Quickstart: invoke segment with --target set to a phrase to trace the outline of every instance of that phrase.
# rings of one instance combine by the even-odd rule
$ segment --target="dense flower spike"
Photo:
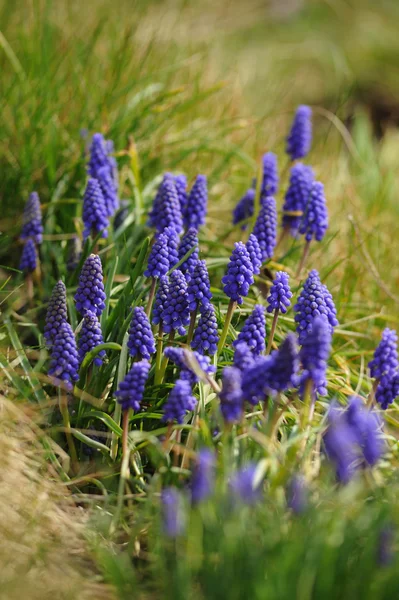
[[[115,153],[114,143],[112,140],[108,139],[109,140],[105,140],[105,147],[107,155],[107,162],[109,170],[114,186],[115,191],[117,195],[119,185],[118,178],[118,169],[116,157],[112,155]]]
[[[283,208],[283,213],[282,226],[290,231],[291,235],[296,236],[301,222],[303,214],[306,209],[310,196],[310,190],[314,177],[313,170],[308,166],[301,163],[296,163],[291,169],[290,182],[289,187],[286,193]]]
[[[198,175],[189,194],[184,215],[184,224],[187,229],[192,227],[198,230],[200,226],[204,225],[206,217],[207,211],[208,192],[207,185],[207,178],[203,175]]]
[[[169,294],[169,278],[166,276],[164,276],[159,278],[159,285],[156,294],[152,312],[152,324],[156,325],[160,323],[165,304]]]
[[[262,264],[262,254],[257,237],[251,233],[246,244],[246,248],[250,257],[253,268],[254,274],[260,274],[260,268]]]
[[[302,344],[307,334],[311,329],[313,320],[318,316],[323,315],[326,317],[329,323],[333,316],[331,312],[331,308],[327,307],[326,300],[326,293],[323,285],[320,280],[319,274],[316,270],[312,270],[305,282],[297,302],[294,307],[295,315],[295,321],[297,324],[297,331],[299,339],[299,343]],[[330,325],[331,334],[334,328]]]
[[[24,209],[22,226],[22,230],[20,236],[20,240],[32,239],[37,244],[42,244],[43,232],[42,219],[40,201],[37,192],[32,192],[27,201]]]
[[[198,453],[196,463],[192,473],[191,484],[190,486],[192,503],[196,504],[207,499],[212,493],[214,488],[215,470],[215,453],[207,448],[203,448]]]
[[[339,324],[337,318],[337,312],[333,298],[331,294],[326,285],[322,284],[323,295],[327,310],[327,315],[329,323],[332,329]]]
[[[255,463],[249,463],[232,476],[230,483],[230,488],[235,498],[241,502],[250,505],[254,504],[261,499],[261,481],[258,481],[256,477],[257,468]]]
[[[214,308],[210,303],[206,308],[202,309],[201,316],[197,325],[191,345],[191,347],[200,353],[214,355],[217,350],[217,345],[219,340],[216,317]]]
[[[179,246],[179,236],[176,231],[173,227],[167,227],[163,230],[162,235],[166,235],[167,239],[167,243],[169,252],[169,269],[172,269],[176,265],[179,260],[179,254],[178,250]]]
[[[170,268],[170,262],[169,239],[167,234],[160,234],[153,245],[149,256],[147,268],[144,274],[147,277],[162,277],[166,275]]]
[[[176,270],[171,273],[169,284],[169,292],[164,304],[163,311],[161,317],[163,324],[164,332],[169,333],[175,330],[177,330],[180,335],[184,335],[186,326],[188,326],[190,320],[189,305],[187,291],[187,283],[183,274],[180,270]]]
[[[240,342],[235,346],[235,350],[233,360],[233,366],[239,369],[243,373],[248,369],[254,364],[254,356],[251,350],[248,345],[244,342]]]
[[[232,423],[240,420],[243,412],[243,399],[241,385],[241,371],[234,367],[226,367],[223,369],[222,380],[222,390],[219,395],[220,399],[220,406],[223,417],[226,423]]]
[[[162,232],[167,227],[172,227],[179,235],[183,229],[183,224],[180,204],[173,175],[167,172],[164,176],[160,189],[154,204],[154,208],[157,212],[155,218],[157,231]]]
[[[98,182],[100,186],[101,191],[103,195],[107,216],[109,217],[113,215],[119,207],[119,201],[114,181],[111,174],[109,169],[107,167],[103,167],[98,171],[97,178]]]
[[[130,356],[135,357],[137,356],[143,358],[150,359],[151,354],[155,353],[155,342],[150,323],[144,309],[141,307],[135,307],[133,313],[129,330],[129,336],[127,345],[128,347]]]
[[[99,255],[91,254],[86,260],[80,273],[78,287],[74,298],[76,303],[76,308],[79,313],[83,315],[86,309],[93,312],[99,317],[104,309],[106,296],[104,291],[102,267],[101,260]]]
[[[181,174],[174,177],[175,183],[176,188],[181,210],[182,216],[185,212],[187,201],[187,179],[185,175]]]
[[[143,398],[144,390],[150,368],[150,364],[148,360],[144,359],[140,361],[133,363],[131,369],[126,375],[122,382],[120,382],[118,389],[115,393],[117,400],[121,405],[123,411],[130,409],[136,411],[140,411],[141,403]]]
[[[356,435],[358,443],[362,452],[364,459],[369,466],[374,466],[382,456],[385,450],[385,443],[382,434],[382,421],[376,410],[368,410],[362,400],[358,397],[354,397],[349,398],[347,410],[345,412],[345,416],[348,423],[352,428]]]
[[[29,238],[24,244],[20,261],[19,268],[22,271],[30,273],[36,270],[37,264],[37,253],[35,244],[33,239]]]
[[[285,315],[289,306],[292,295],[289,284],[289,275],[283,271],[278,271],[275,276],[273,283],[270,289],[270,293],[267,299],[268,304],[267,311],[270,313],[276,310],[278,310]]]
[[[95,133],[92,138],[89,153],[90,151],[90,157],[88,167],[88,171],[90,176],[96,178],[100,169],[108,166],[108,161],[106,144],[103,135],[99,133]]]
[[[188,380],[191,386],[198,382],[198,377],[194,371],[191,359],[192,355],[194,357],[200,368],[205,374],[211,375],[216,370],[214,366],[210,364],[210,359],[208,356],[204,356],[196,351],[191,353],[183,348],[173,347],[167,347],[164,352],[165,357],[171,360],[180,370],[180,379]]]
[[[152,207],[148,214],[148,218],[147,223],[149,227],[156,229],[159,216],[160,212],[160,203],[162,190],[162,186],[163,178],[159,185],[154,199],[152,205]],[[164,176],[165,177],[166,173]]]
[[[180,265],[180,269],[186,276],[187,282],[190,279],[198,260],[199,255],[198,240],[198,236],[196,228],[190,228],[183,237],[180,244],[178,252],[178,259],[181,260],[192,248],[196,248],[187,259]]]
[[[107,229],[109,224],[104,197],[97,179],[91,178],[88,181],[84,195],[83,202],[83,211],[82,216],[85,228],[83,234],[84,239],[86,239],[91,235],[95,236],[101,232],[103,237],[107,237],[108,234]]]
[[[314,318],[311,328],[302,343],[302,347],[300,351],[300,357],[304,370],[302,381],[312,380],[315,391],[322,395],[326,394],[326,375],[327,363],[331,349],[331,331],[327,319],[322,316]]]
[[[385,376],[389,377],[399,368],[398,353],[397,345],[398,337],[394,330],[387,328],[383,332],[381,341],[376,349],[374,353],[373,360],[370,361],[368,366],[370,370],[371,378],[380,379]]]
[[[275,245],[276,247],[277,223],[277,212],[275,199],[271,196],[263,198],[261,207],[252,233],[257,237],[262,254],[262,261],[269,259],[273,256]]]
[[[382,409],[386,410],[394,401],[399,395],[399,373],[397,370],[394,374],[383,377],[378,386],[376,392],[376,401],[380,404]]]
[[[279,178],[278,173],[278,168],[277,157],[273,152],[269,152],[263,155],[263,175],[261,187],[261,199],[269,196],[273,196],[277,193],[278,189]]]
[[[48,303],[44,331],[44,338],[48,346],[51,346],[60,328],[61,324],[67,321],[66,287],[62,281],[58,281],[54,287]]]
[[[256,305],[251,314],[247,319],[243,327],[233,345],[235,347],[244,341],[251,350],[254,356],[262,354],[265,350],[266,326],[265,311],[264,307],[260,305]]]
[[[210,283],[209,276],[205,260],[198,260],[196,264],[188,285],[187,291],[190,311],[194,311],[198,307],[205,308],[209,306],[212,295],[210,288]]]
[[[74,236],[69,240],[68,244],[67,259],[66,264],[67,270],[70,272],[74,271],[77,267],[79,263],[81,255],[82,247],[80,238],[78,236]]]
[[[313,238],[317,241],[321,241],[326,233],[328,226],[328,215],[325,196],[324,193],[324,187],[322,183],[315,181],[311,184],[309,198],[299,228],[299,233],[304,234],[307,242],[310,242]]]
[[[235,301],[239,304],[243,303],[243,296],[247,296],[250,285],[252,285],[254,281],[253,276],[253,268],[250,256],[243,242],[236,242],[228,265],[226,275],[222,278],[222,282],[224,285],[224,292],[231,300]]]
[[[64,321],[60,326],[57,333],[54,338],[51,348],[51,359],[48,374],[52,379],[56,386],[63,384],[68,391],[73,390],[73,383],[79,379],[78,372],[79,361],[78,360],[78,353],[74,334],[71,327],[68,322]]]
[[[337,480],[342,483],[348,483],[355,473],[359,454],[357,446],[357,437],[356,433],[344,417],[336,405],[332,404],[328,413],[328,428],[323,437],[324,446],[328,457],[334,464],[335,466]]]
[[[79,358],[79,363],[81,364],[87,353],[91,351],[94,348],[103,343],[103,337],[100,324],[97,315],[90,311],[86,311],[84,316],[83,323],[78,342]],[[105,354],[105,350],[101,350],[96,356],[93,361],[95,365],[100,366],[102,365]]]
[[[163,529],[165,535],[170,538],[174,539],[183,533],[185,529],[185,520],[182,503],[181,495],[177,489],[173,487],[168,487],[163,490],[161,495],[162,503]]]
[[[312,140],[312,124],[311,119],[312,115],[312,111],[310,107],[305,105],[298,106],[287,141],[286,151],[292,161],[305,157],[308,153],[310,149]]]
[[[233,211],[233,226],[247,220],[254,215],[254,204],[256,192],[253,188],[249,188],[246,192],[242,198],[238,202]],[[241,228],[243,230],[247,229],[248,224],[244,223]]]
[[[163,421],[167,422],[171,422],[175,421],[180,424],[183,423],[184,417],[188,410],[193,411],[197,403],[192,394],[190,382],[188,380],[178,379],[172,389],[164,406],[164,410]]]

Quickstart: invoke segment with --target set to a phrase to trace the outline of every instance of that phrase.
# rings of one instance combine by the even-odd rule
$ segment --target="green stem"
[[[78,459],[73,437],[71,433],[71,429],[67,397],[64,391],[59,387],[59,406],[63,421],[65,429],[65,434],[68,446],[72,464],[72,469],[75,470],[78,464]]]
[[[162,355],[163,349],[163,330],[162,321],[161,321],[159,326],[157,344],[156,360],[155,375],[154,382],[155,384],[159,383],[159,381],[161,373]]]
[[[279,309],[277,308],[274,313],[271,330],[270,331],[268,343],[266,351],[266,355],[270,354],[275,333],[278,318],[279,314]]]
[[[122,441],[122,460],[124,460],[124,458],[127,454],[128,450],[128,443],[129,421],[129,414],[130,410],[126,408],[123,412]]]
[[[368,397],[367,403],[367,407],[370,409],[372,408],[375,398],[376,391],[378,387],[380,381],[378,377],[373,383],[373,384],[372,388]]]
[[[123,340],[121,352],[119,360],[117,376],[117,384],[119,384],[124,378],[126,374],[126,369],[128,354],[127,342],[128,340],[128,333],[126,333]],[[111,456],[112,460],[116,460],[118,452],[118,442],[119,438],[117,434],[112,433],[111,448]],[[119,402],[116,402],[113,419],[119,426],[120,424],[122,411]]]
[[[223,330],[219,342],[217,352],[217,356],[219,356],[224,346],[234,311],[238,303],[231,299],[229,303],[226,315]]]
[[[191,315],[189,328],[187,338],[187,344],[189,347],[193,338],[194,331],[196,320],[198,309],[198,304],[194,311],[192,311]]]
[[[296,278],[299,278],[309,253],[310,245],[310,241],[307,241],[304,248],[303,254],[297,269]]]
[[[149,296],[146,308],[146,315],[149,317],[151,313],[153,303],[155,295],[156,287],[156,278],[154,277],[153,276],[150,289]]]
[[[165,356],[164,355],[159,372],[157,374],[158,376],[155,381],[155,384],[160,384],[164,381],[163,380],[168,363],[169,359]],[[175,330],[172,330],[169,335],[169,340],[168,338],[169,343],[172,343],[174,339],[175,334]]]

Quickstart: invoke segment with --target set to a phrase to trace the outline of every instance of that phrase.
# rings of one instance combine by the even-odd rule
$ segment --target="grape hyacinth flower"
[[[217,345],[219,340],[217,322],[214,308],[210,303],[207,307],[201,310],[201,315],[197,326],[195,330],[193,339],[191,343],[191,347],[199,352],[199,353],[213,355],[217,352]]]
[[[167,347],[164,352],[165,356],[175,364],[180,371],[179,378],[190,382],[190,386],[194,386],[199,380],[198,376],[193,369],[191,358],[192,355],[205,375],[210,375],[214,373],[216,369],[213,365],[210,364],[210,358],[199,353],[200,352],[195,351],[191,353],[185,349],[180,347]]]
[[[366,406],[359,397],[353,396],[348,400],[348,405],[344,414],[347,422],[352,428],[356,435],[358,444],[365,460],[366,464],[372,467],[376,464],[383,454],[385,450],[385,443],[382,434],[382,430],[383,424],[381,418],[375,410],[368,410]]]
[[[80,260],[82,249],[81,241],[78,236],[74,236],[68,241],[68,246],[66,266],[68,271],[71,272],[75,271],[78,266]]]
[[[173,227],[167,227],[163,230],[162,234],[167,236],[167,240],[169,253],[169,269],[171,269],[176,265],[179,260],[179,236],[176,231]]]
[[[334,463],[337,480],[342,483],[348,483],[353,477],[356,471],[359,454],[357,446],[357,437],[355,432],[344,417],[335,404],[332,404],[328,412],[328,427],[323,437],[323,442],[327,456],[332,463]]]
[[[51,348],[51,359],[48,374],[53,380],[54,385],[59,386],[63,384],[67,391],[72,391],[73,387],[73,383],[79,379],[78,372],[79,361],[78,360],[78,353],[74,334],[71,327],[68,322],[64,321],[61,324],[54,338]]]
[[[263,198],[261,207],[254,226],[253,233],[258,240],[262,255],[262,262],[268,259],[272,258],[276,244],[277,226],[277,212],[275,199],[271,196]]]
[[[190,311],[195,311],[198,307],[206,309],[210,305],[210,301],[212,297],[212,294],[210,290],[210,280],[205,260],[198,260],[196,264],[188,285],[187,291]]]
[[[174,176],[174,179],[181,210],[182,215],[184,215],[187,203],[187,179],[184,174]]]
[[[252,217],[254,213],[254,205],[256,192],[253,188],[249,188],[246,192],[242,198],[238,202],[233,211],[233,225],[239,224],[243,221],[248,221]],[[247,228],[248,224],[246,223],[242,224],[241,229],[244,230]]]
[[[262,481],[257,479],[257,465],[254,463],[249,463],[234,474],[230,481],[230,489],[235,499],[247,505],[252,505],[261,499],[261,494],[262,490],[261,485]]]
[[[130,356],[150,359],[151,354],[155,353],[155,342],[150,323],[148,318],[143,308],[141,307],[135,307],[133,311],[132,317],[129,330],[129,336],[127,344]]]
[[[322,284],[322,288],[324,299],[326,305],[327,311],[327,317],[332,330],[339,324],[337,317],[337,312],[333,298],[330,292],[325,284]]]
[[[250,256],[243,242],[236,242],[228,265],[226,274],[222,279],[225,294],[229,297],[232,302],[243,303],[243,296],[247,296],[250,285],[254,284],[253,273],[253,268]]]
[[[159,286],[155,296],[155,299],[152,314],[152,324],[155,325],[160,324],[161,320],[162,313],[164,309],[165,303],[168,297],[169,293],[169,279],[166,275],[159,278]]]
[[[286,193],[283,208],[283,215],[282,224],[284,231],[290,232],[293,237],[296,237],[301,221],[304,212],[308,203],[310,195],[310,190],[314,177],[312,168],[302,163],[297,163],[291,169],[290,182],[289,187]]]
[[[396,331],[388,328],[385,328],[382,334],[382,338],[374,353],[373,359],[369,362],[368,366],[370,370],[370,375],[375,379],[379,380],[383,378],[392,376],[399,368],[398,351],[397,347],[398,337]]]
[[[287,505],[292,511],[295,515],[299,515],[303,513],[307,509],[308,503],[308,491],[304,477],[300,475],[294,475],[289,482],[287,489]]]
[[[24,208],[22,224],[22,230],[20,236],[20,240],[26,240],[30,239],[37,244],[41,244],[43,237],[43,230],[41,210],[40,201],[37,192],[32,192],[29,197]]]
[[[375,397],[376,397],[376,401],[380,404],[382,409],[386,410],[394,401],[399,395],[399,371],[398,371],[388,376],[384,376],[377,386]]]
[[[94,238],[100,232],[104,238],[108,235],[107,229],[109,224],[104,197],[97,179],[91,178],[88,181],[85,191],[83,201],[83,211],[82,216],[84,224],[83,238],[86,239],[92,234]]]
[[[311,184],[309,199],[299,227],[299,233],[305,235],[306,242],[303,254],[299,264],[296,276],[299,277],[309,252],[311,240],[321,241],[326,233],[328,226],[328,215],[324,193],[324,187],[322,183],[315,181]]]
[[[264,155],[262,160],[263,174],[261,188],[261,197],[262,199],[270,196],[274,196],[278,190],[278,184],[279,182],[277,156],[273,152],[269,152]]]
[[[215,470],[215,453],[207,448],[202,448],[198,453],[196,463],[193,469],[190,487],[191,489],[191,499],[193,504],[195,505],[207,499],[212,493],[214,488]]]
[[[54,287],[50,298],[48,304],[46,315],[44,331],[44,338],[47,346],[50,348],[63,322],[67,322],[67,314],[66,291],[65,285],[62,281],[58,281]]]
[[[237,338],[233,343],[235,349],[240,343],[245,342],[255,356],[261,355],[264,351],[266,347],[265,343],[266,333],[266,329],[265,308],[260,305],[256,305],[251,314],[246,320],[244,325]]]
[[[222,375],[222,389],[219,394],[220,400],[220,407],[223,418],[226,424],[237,422],[241,419],[243,412],[243,398],[241,386],[241,371],[234,367],[224,367]]]
[[[87,353],[89,352],[94,348],[103,343],[103,337],[100,324],[97,315],[90,311],[86,311],[84,315],[83,323],[78,342],[79,365],[82,363]],[[101,366],[103,362],[103,358],[105,357],[105,350],[101,350],[96,356],[93,361],[96,366]]]
[[[168,235],[162,233],[157,238],[152,247],[148,260],[147,270],[143,273],[147,277],[151,277],[156,278],[165,276],[168,272],[170,268],[170,256]]]
[[[307,155],[310,149],[312,140],[312,124],[311,119],[312,115],[312,111],[310,107],[305,105],[300,105],[297,109],[287,141],[286,150],[292,161],[303,158]]]
[[[36,247],[33,239],[29,238],[24,244],[20,261],[19,269],[27,273],[31,273],[36,270],[37,266],[37,256]]]
[[[90,177],[97,178],[99,170],[104,167],[108,167],[108,162],[107,151],[105,141],[103,135],[100,133],[93,134],[89,152],[90,152],[90,157],[88,166],[88,170]]]
[[[321,395],[327,394],[326,385],[326,375],[327,363],[331,349],[331,330],[326,317],[318,316],[313,320],[311,328],[302,343],[302,347],[300,351],[300,357],[304,371],[302,375],[302,385],[304,389],[304,394],[306,394],[306,385],[310,382],[314,391]]]
[[[252,263],[253,269],[254,274],[260,274],[260,268],[262,264],[262,254],[257,237],[251,233],[246,244],[246,248],[250,257]]]
[[[198,230],[205,222],[207,211],[208,193],[206,176],[202,175],[198,175],[188,196],[187,202],[184,214],[184,223],[186,230],[192,227]]]
[[[179,235],[183,229],[183,223],[179,200],[173,175],[166,173],[161,184],[159,195],[156,199],[157,206],[155,207],[157,212],[156,219],[156,229],[161,234],[166,227],[172,227]]]
[[[192,411],[196,406],[197,402],[192,394],[190,382],[188,380],[178,379],[171,391],[163,407],[164,413],[162,420],[170,423],[175,421],[179,424],[182,424],[187,411]]]
[[[76,304],[76,308],[79,313],[83,315],[86,310],[90,310],[100,317],[105,307],[105,300],[106,298],[104,290],[102,266],[100,257],[92,253],[86,260],[82,268],[79,278],[77,290],[74,297]]]
[[[284,314],[286,313],[289,306],[292,295],[289,284],[289,275],[283,271],[276,272],[276,274],[267,299],[268,305],[267,312],[271,313],[274,312],[273,320],[268,343],[267,354],[269,354],[272,347],[274,336],[278,318],[280,312]]]
[[[296,327],[299,339],[299,343],[302,344],[308,333],[311,330],[314,319],[319,316],[325,316],[330,326],[331,335],[333,332],[333,327],[331,324],[333,321],[334,315],[326,303],[326,291],[325,287],[321,282],[317,270],[312,270],[305,282],[297,302],[294,306]]]
[[[180,335],[184,335],[186,326],[188,327],[190,320],[188,294],[187,293],[187,283],[183,273],[179,270],[174,270],[170,276],[169,287],[169,292],[165,302],[161,317],[163,325],[164,332],[169,333],[177,330]]]
[[[196,265],[198,261],[199,254],[198,241],[198,234],[196,228],[190,228],[185,234],[181,240],[178,252],[178,259],[180,260],[193,248],[195,249],[188,258],[180,265],[180,270],[185,274],[187,282],[189,281],[194,271]]]
[[[106,211],[107,216],[109,217],[113,216],[116,211],[119,207],[119,201],[117,193],[115,186],[115,183],[109,170],[107,167],[102,167],[98,172],[96,177],[103,195]]]
[[[144,359],[140,361],[133,363],[130,370],[119,384],[118,389],[115,393],[117,400],[121,406],[123,411],[127,411],[132,408],[136,412],[140,410],[144,392],[145,385],[147,380],[150,368],[150,364],[148,360]]]
[[[183,510],[183,505],[181,495],[177,489],[173,487],[168,487],[163,490],[161,495],[162,503],[162,515],[163,531],[166,536],[172,539],[174,539],[183,534],[185,529],[185,518]]]
[[[235,346],[235,350],[233,360],[233,366],[239,369],[243,373],[251,367],[254,363],[254,356],[251,350],[248,345],[244,342],[240,342]]]

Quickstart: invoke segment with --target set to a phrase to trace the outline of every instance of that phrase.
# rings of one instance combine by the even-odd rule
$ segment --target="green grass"
[[[376,139],[369,113],[374,90],[391,99],[399,90],[396,74],[398,6],[388,1],[377,11],[372,2],[306,2],[303,9],[286,20],[277,20],[259,3],[129,2],[33,2],[26,6],[5,0],[0,3],[0,62],[2,86],[0,136],[2,214],[0,218],[1,391],[9,400],[37,414],[42,427],[34,428],[52,479],[60,479],[74,501],[85,509],[92,580],[111,584],[120,598],[218,599],[223,598],[393,598],[398,585],[397,557],[384,569],[377,562],[381,531],[398,527],[398,408],[395,402],[385,415],[388,452],[377,468],[346,487],[337,486],[321,448],[326,410],[333,396],[343,403],[354,392],[366,398],[372,385],[366,367],[384,326],[397,327],[399,265],[396,260],[395,241],[399,233],[396,195],[398,134],[392,122],[384,125],[384,137]],[[144,223],[163,171],[184,172],[190,181],[201,171],[209,176],[210,214],[200,234],[201,256],[207,260],[220,332],[223,326],[228,302],[219,285],[234,243],[243,234],[230,226],[232,207],[256,174],[262,152],[273,149],[278,154],[282,179],[277,201],[280,210],[288,180],[283,142],[296,104],[303,102],[313,105],[315,138],[308,160],[326,187],[331,226],[322,244],[312,244],[307,268],[317,268],[335,298],[339,320],[328,370],[328,398],[318,401],[304,455],[298,450],[304,440],[302,403],[290,394],[275,439],[257,409],[230,432],[223,429],[216,394],[203,382],[194,391],[201,405],[198,423],[190,415],[181,429],[184,465],[163,447],[162,405],[176,378],[170,364],[163,385],[155,385],[152,368],[144,398],[146,410],[131,416],[130,475],[121,464],[121,426],[113,392],[129,366],[125,337],[131,307],[145,304],[150,285],[143,275],[152,233]],[[53,286],[60,277],[67,283],[69,320],[75,329],[79,322],[73,300],[78,273],[93,244],[88,241],[76,273],[66,274],[67,241],[75,231],[81,233],[81,201],[85,184],[86,142],[79,130],[102,131],[116,143],[122,197],[128,199],[130,214],[124,226],[99,243],[107,293],[107,308],[101,320],[108,360],[101,369],[84,363],[70,406],[71,425],[80,463],[77,474],[71,468],[55,389],[47,377],[48,357],[42,334],[46,305]],[[218,452],[216,497],[192,509],[186,492],[182,492],[188,522],[186,534],[172,541],[162,533],[159,495],[163,486],[174,484],[185,490],[197,450],[206,444]],[[23,277],[17,269],[21,249],[17,241],[23,204],[32,188],[39,191],[43,208],[45,232],[33,307],[28,305]],[[228,481],[234,471],[249,460],[257,461],[264,484],[263,501],[253,507],[234,507],[229,500]],[[263,278],[234,315],[215,379],[232,357],[231,343],[256,302],[262,301],[268,281]],[[286,484],[299,471],[306,477],[310,507],[298,518],[287,509]],[[302,241],[286,243],[268,266],[273,272],[281,267],[294,275],[302,249]],[[294,326],[292,310],[280,319],[275,338],[277,345]],[[296,299],[303,282],[291,279]]]

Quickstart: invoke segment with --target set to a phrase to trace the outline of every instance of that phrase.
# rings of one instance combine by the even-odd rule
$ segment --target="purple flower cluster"
[[[234,498],[240,502],[249,505],[253,505],[261,499],[262,486],[261,485],[262,481],[256,479],[257,469],[257,465],[254,463],[249,463],[236,472],[232,477],[230,481],[230,486],[229,486]]]
[[[386,410],[394,401],[399,395],[399,371],[396,371],[395,373],[389,376],[383,378],[378,385],[376,392],[376,401],[380,404],[382,409]]]
[[[62,281],[58,281],[54,287],[50,298],[48,304],[46,315],[44,331],[44,338],[48,347],[51,346],[57,334],[62,323],[67,322],[66,286]]]
[[[187,203],[187,179],[184,174],[174,176],[174,179],[182,216],[185,212]]]
[[[192,476],[190,486],[192,503],[197,504],[207,499],[212,493],[214,488],[215,470],[215,453],[207,448],[202,448],[198,453],[196,462],[192,472]]]
[[[183,229],[183,222],[179,199],[174,178],[170,173],[166,173],[161,184],[159,192],[154,203],[155,221],[155,225],[158,232],[162,232],[167,227],[172,227],[179,235]]]
[[[374,353],[373,359],[370,361],[368,366],[370,370],[371,377],[378,379],[392,376],[399,367],[397,343],[398,341],[397,331],[387,328],[382,332],[382,338]]]
[[[133,311],[132,317],[129,330],[129,336],[127,346],[128,347],[130,356],[150,359],[151,354],[155,353],[155,342],[150,323],[146,314],[142,307],[135,307]]]
[[[175,421],[180,424],[182,424],[187,411],[193,411],[197,403],[197,402],[192,394],[190,382],[185,379],[178,379],[173,387],[163,408],[164,412],[163,421],[167,422],[171,422]]]
[[[276,274],[267,299],[268,304],[267,311],[270,313],[277,310],[284,314],[286,313],[289,306],[292,295],[289,284],[289,275],[283,271],[276,272]]]
[[[193,339],[191,343],[191,347],[199,352],[199,353],[213,355],[217,352],[217,345],[219,340],[217,322],[214,308],[210,303],[206,308],[202,309],[200,318],[194,333]]]
[[[262,252],[257,238],[254,234],[250,234],[250,235],[246,244],[246,248],[250,257],[253,269],[253,274],[260,274],[260,268],[262,264]]]
[[[278,173],[278,168],[277,157],[273,152],[269,152],[264,155],[262,161],[263,170],[263,174],[261,188],[261,199],[269,196],[273,196],[277,193],[278,189],[279,178]]]
[[[310,190],[314,177],[313,170],[308,166],[301,163],[296,163],[291,169],[290,182],[289,187],[286,193],[283,208],[283,213],[282,226],[286,229],[290,230],[291,235],[296,236],[302,219],[303,214],[307,206],[310,196]]]
[[[84,316],[83,323],[78,342],[79,358],[79,364],[81,364],[87,353],[91,351],[94,348],[103,343],[103,337],[100,324],[97,315],[90,311],[86,311]],[[96,356],[93,361],[95,365],[100,366],[102,365],[105,354],[105,350],[101,350]]]
[[[233,345],[235,348],[244,341],[251,350],[254,356],[262,354],[265,350],[266,326],[265,311],[264,307],[260,305],[256,305],[253,311],[246,321],[236,340],[234,341]]]
[[[277,232],[277,212],[275,199],[271,196],[262,199],[262,204],[254,226],[253,233],[258,240],[262,255],[262,262],[268,259],[272,258],[276,244]]]
[[[164,309],[165,303],[168,297],[169,293],[169,280],[167,276],[162,276],[159,280],[159,285],[156,294],[152,312],[152,324],[156,325],[160,323],[162,319],[162,314]]]
[[[254,356],[251,350],[248,345],[244,342],[240,342],[235,346],[235,350],[233,360],[233,366],[239,369],[243,373],[247,371],[254,363]]]
[[[115,182],[110,171],[108,167],[102,167],[97,174],[97,179],[101,190],[103,195],[106,211],[107,216],[110,217],[114,214],[119,207],[119,201],[117,191],[115,186]]]
[[[170,277],[168,294],[165,300],[161,316],[164,332],[168,333],[177,330],[180,335],[184,335],[186,326],[188,326],[190,321],[189,303],[187,291],[187,283],[183,273],[179,270],[174,270]]]
[[[97,179],[91,178],[88,181],[85,191],[83,201],[83,211],[82,216],[84,227],[83,237],[86,239],[91,235],[95,236],[100,232],[104,238],[108,235],[107,229],[109,225],[108,216],[104,198],[101,188]]]
[[[250,256],[245,246],[242,242],[235,243],[233,252],[228,265],[226,275],[222,278],[222,282],[224,285],[224,292],[231,300],[235,301],[239,304],[243,303],[243,296],[247,296],[250,285],[252,285],[254,281],[253,276],[253,268]]]
[[[198,234],[196,228],[190,228],[185,234],[182,238],[178,251],[178,258],[179,260],[183,259],[186,254],[193,248],[195,249],[190,255],[180,266],[180,270],[185,274],[187,281],[189,281],[192,275],[198,260],[199,255],[198,240]]]
[[[320,241],[322,240],[328,228],[328,215],[325,196],[324,193],[324,187],[322,183],[315,181],[311,184],[309,198],[299,228],[299,233],[305,235],[306,242],[309,242],[313,239]]]
[[[152,247],[148,260],[147,270],[143,273],[147,277],[162,277],[166,275],[171,267],[170,266],[170,255],[168,234],[162,233],[157,238]]]
[[[212,295],[210,289],[210,283],[209,276],[205,260],[198,260],[196,264],[188,285],[187,292],[190,312],[199,307],[204,309],[209,306]]]
[[[241,418],[243,411],[243,398],[241,386],[241,371],[234,367],[226,367],[223,369],[222,380],[222,390],[219,395],[220,399],[220,407],[222,415],[226,423],[238,422]]]
[[[239,224],[243,221],[247,221],[254,213],[254,204],[256,191],[253,188],[249,188],[246,192],[242,198],[238,202],[233,211],[233,225]],[[248,224],[244,223],[241,228],[243,230],[247,229]]]
[[[183,510],[181,493],[174,487],[168,487],[163,490],[161,495],[162,503],[163,531],[166,536],[173,539],[176,538],[184,532],[185,528],[185,516]]]
[[[165,357],[171,360],[180,370],[180,379],[188,380],[191,386],[198,382],[198,377],[194,371],[191,362],[191,356],[193,356],[203,372],[209,375],[213,374],[215,370],[214,366],[210,364],[210,358],[199,353],[200,352],[195,351],[191,353],[183,348],[173,347],[167,347],[164,352]]]
[[[140,361],[133,363],[131,369],[126,375],[122,382],[120,382],[118,389],[115,393],[116,398],[121,405],[123,411],[127,410],[131,408],[135,411],[139,411],[143,397],[145,385],[147,380],[150,368],[150,364],[148,360],[144,359]]]
[[[186,207],[184,213],[184,224],[186,229],[192,228],[199,229],[205,222],[207,211],[208,194],[207,183],[207,178],[203,175],[198,175],[188,196]]]
[[[24,244],[21,256],[19,267],[20,270],[29,273],[33,272],[37,267],[37,253],[35,244],[33,239],[29,238]]]
[[[48,375],[52,378],[54,385],[58,386],[63,384],[65,388],[70,392],[73,388],[73,383],[79,379],[78,372],[79,363],[78,354],[75,338],[71,326],[65,320],[60,326],[54,338],[51,348],[51,357]]]
[[[333,328],[338,324],[335,307],[330,294],[325,285],[321,283],[319,275],[316,270],[312,270],[305,282],[297,302],[294,307],[295,315],[295,321],[297,324],[297,331],[299,339],[299,343],[302,344],[308,333],[311,329],[313,320],[317,317],[324,315],[327,319],[330,326],[331,335],[333,332]]]
[[[99,317],[105,308],[105,302],[106,296],[104,291],[102,267],[101,260],[98,255],[92,254],[86,259],[79,277],[78,287],[74,298],[76,303],[76,308],[79,313],[83,315],[86,309],[93,312]]]
[[[43,237],[43,230],[41,210],[40,201],[37,192],[32,192],[29,197],[26,203],[23,214],[22,227],[20,236],[20,240],[26,240],[30,239],[37,244],[41,244]]]
[[[300,352],[300,357],[304,371],[302,377],[302,382],[312,381],[315,391],[321,395],[325,395],[327,391],[326,388],[326,375],[327,363],[331,350],[331,330],[326,317],[318,316],[313,321],[310,329],[302,342],[302,346]]]
[[[286,151],[292,161],[303,158],[307,155],[310,149],[312,140],[312,124],[311,119],[312,115],[312,111],[310,107],[305,105],[298,106],[287,141]]]

